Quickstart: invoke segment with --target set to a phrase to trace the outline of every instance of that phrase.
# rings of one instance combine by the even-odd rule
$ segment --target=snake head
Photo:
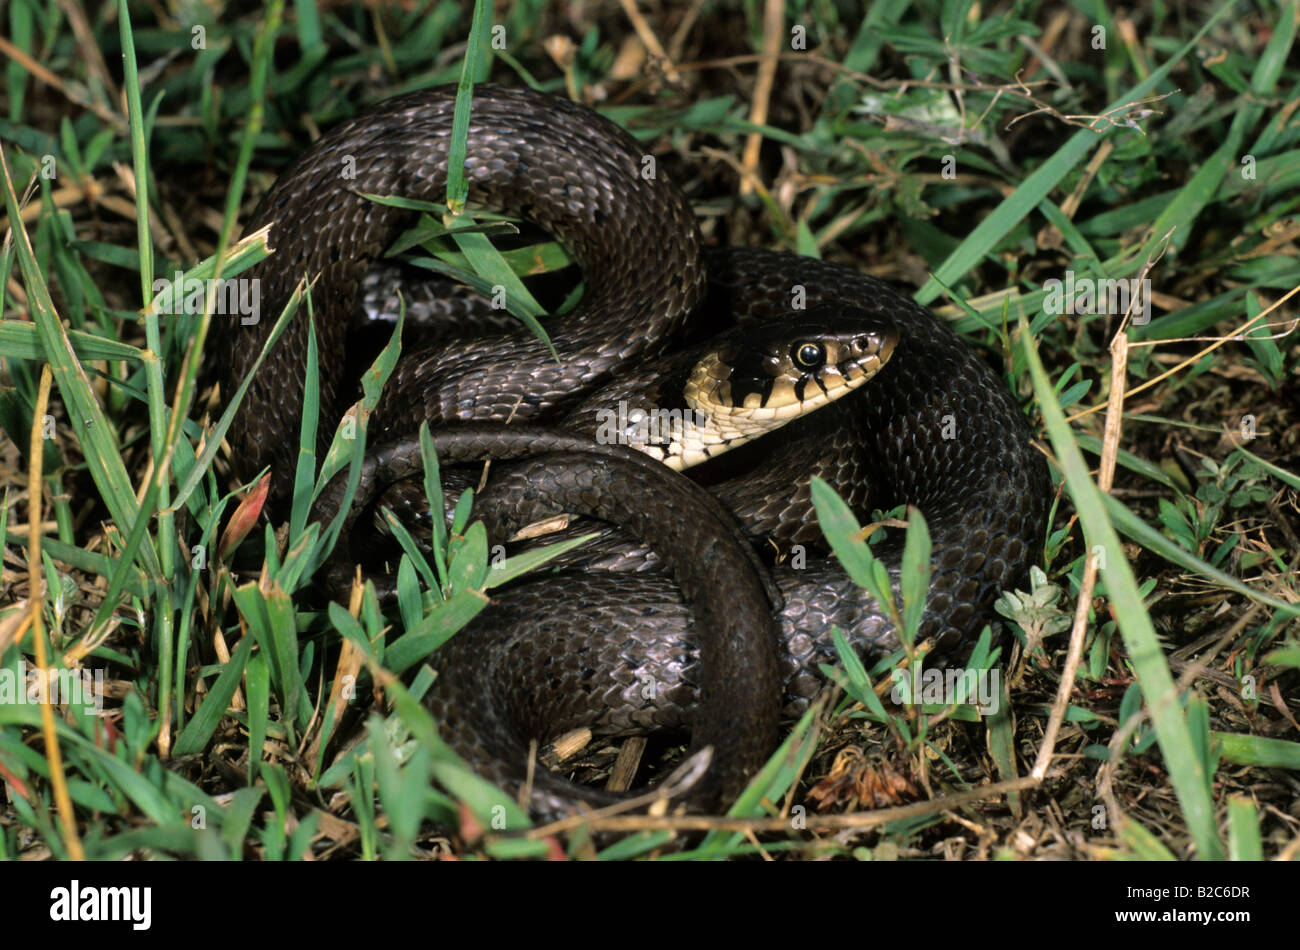
[[[583,420],[597,419],[596,441],[628,444],[678,470],[686,469],[781,427],[864,386],[890,359],[899,338],[898,326],[889,318],[859,308],[827,306],[752,319],[693,349],[666,360],[652,372],[645,372],[632,384],[612,383],[576,411],[567,426],[584,432]]]
[[[696,364],[683,391],[686,402],[699,412],[725,417],[742,429],[757,428],[747,439],[777,427],[840,398],[864,385],[887,363],[898,341],[898,328],[891,319],[859,308],[826,306],[753,320],[723,336]]]

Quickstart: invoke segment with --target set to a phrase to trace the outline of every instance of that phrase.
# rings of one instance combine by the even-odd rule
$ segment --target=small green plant
[[[1274,494],[1267,482],[1267,473],[1238,450],[1229,455],[1222,464],[1208,458],[1203,458],[1196,477],[1201,481],[1192,497],[1177,491],[1174,501],[1159,499],[1160,519],[1168,535],[1190,552],[1205,556],[1210,540],[1224,532],[1223,517],[1247,506],[1266,502]],[[1214,547],[1207,559],[1212,566],[1221,567],[1242,539],[1237,532],[1232,531]],[[1256,554],[1250,567],[1261,559]]]

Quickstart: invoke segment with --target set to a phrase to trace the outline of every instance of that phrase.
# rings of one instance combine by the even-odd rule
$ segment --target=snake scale
[[[559,361],[522,325],[403,355],[371,420],[367,478],[390,481],[419,470],[414,432],[427,420],[443,462],[504,458],[477,502],[494,538],[550,511],[592,515],[614,522],[648,545],[668,573],[577,572],[516,583],[434,655],[440,674],[428,700],[448,741],[485,777],[509,787],[521,783],[529,739],[545,740],[584,724],[600,734],[690,728],[695,746],[713,753],[693,805],[706,808],[735,796],[773,748],[779,718],[804,709],[822,684],[817,664],[835,662],[830,632],[836,624],[863,656],[897,647],[897,635],[869,595],[850,581],[833,557],[816,557],[820,536],[809,498],[809,476],[824,477],[861,515],[907,502],[924,512],[932,538],[932,580],[921,629],[939,654],[961,652],[989,619],[991,602],[1039,557],[1050,494],[1049,477],[1016,401],[974,351],[926,309],[878,280],[839,266],[779,252],[705,246],[686,198],[663,174],[643,175],[645,150],[629,134],[583,106],[533,91],[479,85],[474,92],[465,165],[470,204],[531,221],[563,244],[583,274],[584,294],[576,309],[546,323]],[[342,370],[361,285],[378,258],[412,220],[413,212],[373,202],[362,193],[444,201],[455,89],[445,86],[387,100],[325,134],[283,173],[258,206],[248,230],[268,225],[274,254],[258,266],[264,319],[250,328],[231,324],[220,337],[222,391],[228,395],[247,373],[299,278],[310,274],[319,350],[323,434],[331,432],[348,396]],[[684,342],[752,320],[800,319],[797,296],[811,309],[855,308],[891,321],[900,334],[891,359],[865,389],[704,466],[695,477],[713,492],[625,447],[591,443],[591,396],[654,368]],[[266,357],[231,426],[232,463],[243,478],[273,467],[273,498],[284,499],[296,461],[308,324],[300,313]],[[533,809],[551,813],[605,797],[539,768],[533,787]],[[814,553],[798,566],[767,566],[738,538],[735,516],[763,547]],[[897,583],[902,535],[893,532],[877,549]]]

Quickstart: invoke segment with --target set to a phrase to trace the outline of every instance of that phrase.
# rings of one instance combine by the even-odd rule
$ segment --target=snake
[[[427,423],[441,460],[507,459],[475,501],[495,538],[549,512],[589,515],[611,521],[648,546],[666,571],[573,571],[515,583],[433,655],[439,675],[426,700],[448,742],[482,776],[506,788],[527,787],[535,814],[558,814],[609,798],[527,763],[529,745],[582,726],[610,736],[659,729],[689,730],[705,776],[688,796],[694,809],[733,801],[771,752],[782,720],[805,709],[825,683],[819,667],[835,662],[834,629],[864,658],[895,650],[901,641],[886,612],[825,550],[811,500],[811,477],[823,478],[859,514],[909,504],[924,514],[931,535],[931,577],[919,630],[938,656],[961,656],[990,618],[992,603],[1041,556],[1052,485],[1018,401],[979,354],[934,314],[888,284],[848,267],[779,251],[706,245],[687,199],[628,132],[584,105],[531,89],[475,85],[463,168],[470,205],[531,222],[563,245],[583,276],[583,297],[571,311],[547,321],[549,346],[524,326],[495,328],[402,355],[369,422],[368,484],[391,483],[420,472],[418,428]],[[457,90],[440,86],[385,100],[324,134],[281,174],[253,212],[247,230],[267,227],[271,256],[254,267],[265,315],[252,325],[230,322],[219,332],[217,355],[222,394],[233,393],[265,348],[274,320],[302,278],[310,279],[320,384],[320,452],[351,391],[343,371],[364,285],[413,216],[407,204],[372,201],[379,194],[441,203],[446,196]],[[603,444],[591,433],[595,412],[639,375],[663,381],[638,390],[664,400],[677,354],[722,331],[786,323],[795,341],[806,317],[848,310],[877,318],[890,336],[889,352],[866,386],[713,459],[692,447],[690,478],[631,445]],[[245,479],[270,466],[273,504],[284,504],[297,460],[310,324],[300,313],[267,351],[234,415],[228,436],[232,466]],[[892,530],[874,549],[898,593],[903,537]],[[317,503],[339,502],[332,484]],[[728,398],[743,407],[745,386]]]

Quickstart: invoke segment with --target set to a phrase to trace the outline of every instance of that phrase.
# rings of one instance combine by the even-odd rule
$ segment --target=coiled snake
[[[693,727],[694,745],[714,750],[696,805],[734,796],[772,750],[778,716],[799,711],[822,685],[817,664],[835,661],[829,630],[836,624],[863,655],[897,647],[897,635],[869,595],[852,583],[832,557],[767,569],[736,538],[734,511],[748,534],[781,551],[816,549],[819,539],[807,481],[819,474],[860,512],[912,503],[931,527],[933,575],[921,630],[941,652],[959,650],[987,623],[991,601],[1039,556],[1050,483],[1016,401],[975,353],[927,310],[874,278],[812,259],[740,248],[705,248],[686,199],[663,175],[644,176],[643,148],[623,131],[584,107],[536,92],[481,85],[475,89],[465,165],[472,205],[530,220],[563,244],[582,272],[585,294],[575,310],[546,324],[560,360],[522,326],[403,356],[371,421],[367,479],[384,483],[419,469],[412,435],[427,419],[442,460],[527,459],[495,473],[482,503],[498,533],[553,511],[595,515],[618,523],[649,544],[670,573],[569,573],[516,585],[434,655],[441,673],[429,701],[449,742],[491,781],[519,784],[529,739],[544,740],[582,724],[601,732]],[[748,321],[802,320],[796,298],[821,314],[852,307],[896,330],[898,343],[875,379],[858,392],[703,467],[713,495],[630,448],[592,445],[594,411],[632,377],[649,378],[681,342]],[[281,175],[248,226],[270,225],[274,254],[257,268],[264,315],[277,315],[301,276],[313,275],[324,433],[342,411],[347,334],[363,277],[411,219],[409,211],[370,201],[363,192],[443,202],[455,90],[442,87],[389,100],[330,131]],[[271,352],[240,407],[230,433],[234,465],[245,478],[269,464],[282,498],[296,461],[308,324],[300,313]],[[245,377],[274,320],[265,317],[254,327],[230,326],[221,339],[223,394]],[[601,796],[539,769],[533,792],[535,809],[548,812]],[[891,537],[878,549],[896,578],[901,539]]]

